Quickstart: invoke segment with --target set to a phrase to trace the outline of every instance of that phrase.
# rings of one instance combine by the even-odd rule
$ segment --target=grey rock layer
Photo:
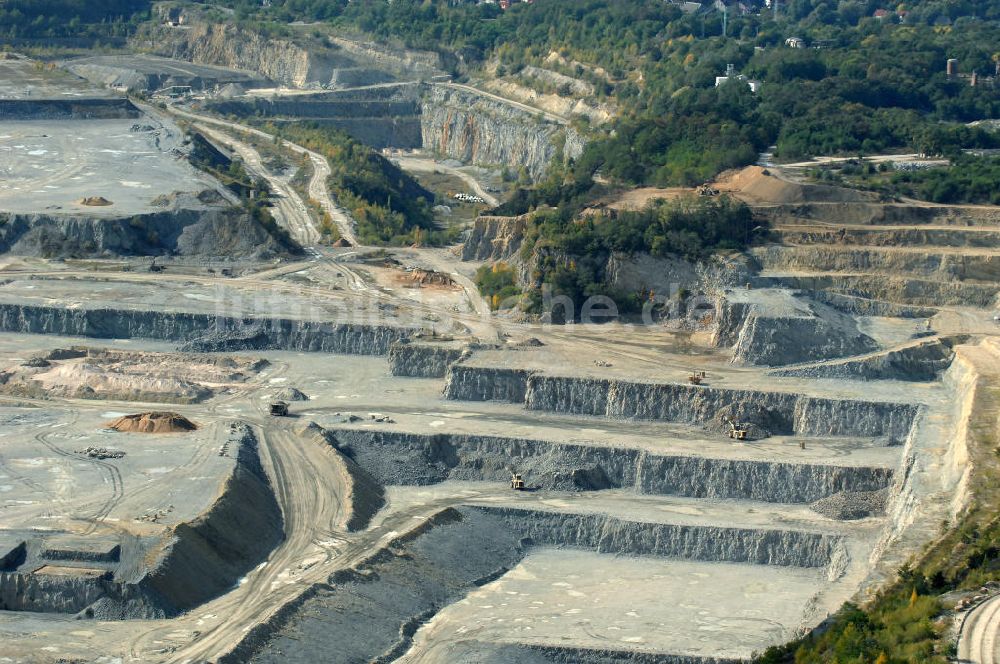
[[[89,257],[175,254],[220,257],[253,257],[262,259],[291,255],[301,250],[290,242],[273,234],[239,209],[180,209],[125,217],[109,218],[72,214],[36,214],[0,213],[0,253],[48,257]]]
[[[843,361],[771,370],[768,375],[820,378],[840,378],[862,380],[934,381],[949,367],[954,356],[952,348],[937,338],[903,348]]]
[[[623,419],[658,420],[702,425],[714,421],[723,409],[760,410],[768,414],[768,430],[777,435],[840,436],[886,438],[891,443],[900,442],[908,436],[918,409],[914,404],[814,397],[790,393],[727,389],[693,385],[645,383],[608,379],[544,375],[526,370],[502,369],[456,364],[449,371],[444,393],[447,398],[459,400],[501,400],[525,404],[528,409],[534,410]]]
[[[825,304],[797,297],[782,291],[745,291],[730,293],[719,300],[717,307],[718,328],[714,340],[717,346],[733,346],[732,361],[737,364],[776,366],[837,358],[875,351],[879,347],[874,340],[861,332],[853,318]]]
[[[516,172],[523,167],[534,180],[542,176],[559,152],[559,143],[563,143],[562,158],[573,158],[581,154],[584,143],[582,138],[572,130],[542,119],[536,115],[496,99],[465,90],[432,85],[423,98],[421,117],[424,148],[467,163],[504,166]]]
[[[584,548],[612,554],[661,555],[691,559],[809,567],[825,567],[843,547],[838,536],[792,531],[739,529],[631,522],[599,515],[578,515],[470,506],[446,509],[349,570],[334,573],[325,584],[317,584],[265,624],[252,630],[235,650],[218,661],[222,664],[245,662],[281,664],[335,660],[342,662],[391,662],[407,650],[418,627],[444,608],[483,584],[500,577],[524,558],[528,544],[551,544]],[[704,664],[696,659],[651,659],[649,654],[633,661],[675,664]],[[551,661],[608,662],[613,654],[594,654],[592,659],[556,659]]]
[[[842,539],[838,536],[797,531],[733,528],[699,525],[660,524],[628,521],[601,514],[571,514],[496,507],[476,507],[486,513],[497,517],[512,530],[530,539],[533,545],[565,546],[585,548],[604,553],[657,556],[692,560],[803,567],[825,567],[829,565]]]
[[[387,485],[427,485],[450,479],[505,483],[512,472],[522,473],[529,487],[571,491],[634,487],[639,493],[717,499],[732,499],[787,503],[809,503],[842,491],[867,491],[885,488],[892,483],[893,470],[886,468],[805,464],[653,454],[633,448],[562,444],[539,440],[456,434],[422,434],[364,429],[338,429],[331,432],[341,450],[345,452],[380,483]]]
[[[0,303],[0,330],[10,332],[125,339],[142,338],[192,342],[190,350],[202,352],[211,350],[272,349],[369,355],[385,355],[393,342],[412,334],[415,330],[388,326],[342,324],[284,319],[247,318],[242,319],[194,313],[116,309],[77,309],[6,303]]]
[[[402,340],[391,345],[388,355],[390,372],[395,376],[431,378],[444,378],[452,365],[464,356],[465,350],[460,346],[430,342],[424,343]]]

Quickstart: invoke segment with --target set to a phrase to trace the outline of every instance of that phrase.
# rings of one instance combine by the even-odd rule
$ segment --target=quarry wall
[[[539,440],[463,434],[421,434],[360,429],[337,429],[332,432],[338,446],[379,482],[386,485],[426,485],[448,480],[505,482],[513,469],[522,474],[530,487],[572,491],[632,487],[643,494],[788,503],[809,503],[842,491],[866,491],[884,488],[892,484],[893,472],[887,468],[857,467],[671,455],[666,453],[655,454],[634,448],[563,444]]]
[[[209,314],[117,309],[74,309],[20,304],[0,303],[0,331],[105,338],[142,338],[189,342],[186,349],[196,352],[232,350],[270,349],[369,355],[385,355],[393,342],[410,335],[414,330],[400,327],[353,324],[339,324],[316,321],[273,318],[234,318]]]
[[[596,378],[553,376],[517,369],[504,369],[456,364],[449,371],[444,390],[446,398],[473,401],[496,400],[524,403],[529,410],[618,418],[656,420],[694,424],[704,424],[714,421],[722,409],[735,407],[749,411],[761,411],[766,414],[770,431],[775,434],[814,436],[845,436],[885,438],[890,442],[902,442],[908,435],[919,407],[913,404],[813,397],[791,393],[728,389],[690,385],[645,383]]]

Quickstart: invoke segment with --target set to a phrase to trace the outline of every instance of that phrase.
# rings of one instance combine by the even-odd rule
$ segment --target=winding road
[[[358,244],[353,221],[344,209],[337,205],[330,193],[327,182],[330,172],[329,164],[322,155],[292,142],[282,139],[282,145],[295,153],[308,155],[313,165],[313,175],[308,185],[309,197],[316,201],[337,225],[342,237],[354,246]],[[274,135],[248,126],[190,112],[170,105],[168,109],[171,113],[195,122],[202,126],[207,124],[222,127],[270,141],[275,139]],[[308,225],[312,227],[316,239],[303,244],[308,247],[313,245],[319,238],[319,232],[315,228],[303,203],[301,214],[305,213],[305,221],[300,220],[294,224],[298,226]],[[264,169],[264,177],[274,185],[274,179],[281,180]],[[234,144],[234,149],[239,142],[227,136],[227,141]],[[286,188],[292,190],[285,182],[283,187],[277,187],[280,191]],[[296,194],[295,198],[301,203],[301,198]],[[289,229],[294,238],[296,231]]]
[[[960,662],[973,662],[977,664],[997,664],[1000,660],[1000,594],[985,601],[970,612],[963,622],[959,638],[958,657]]]

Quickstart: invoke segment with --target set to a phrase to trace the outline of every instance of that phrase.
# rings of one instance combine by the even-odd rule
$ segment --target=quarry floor
[[[836,522],[800,505],[641,495],[627,489],[580,493],[543,490],[515,494],[502,482],[447,481],[431,486],[388,486],[386,505],[361,532],[347,532],[348,488],[327,447],[295,433],[308,421],[330,428],[501,436],[601,447],[625,447],[692,457],[900,469],[905,449],[866,439],[778,436],[755,443],[737,443],[701,427],[659,422],[636,422],[528,411],[518,404],[445,400],[442,380],[392,377],[385,358],[282,351],[245,351],[238,356],[264,358],[270,364],[248,380],[195,404],[0,396],[0,450],[7,478],[0,480],[0,528],[16,530],[41,521],[104,530],[166,528],[205,509],[229,466],[212,433],[233,419],[250,423],[259,434],[263,461],[286,519],[285,542],[228,593],[172,620],[81,621],[68,614],[0,612],[0,634],[5,656],[15,661],[118,658],[130,662],[212,661],[241,644],[251,630],[339,570],[355,565],[451,506],[509,507],[561,514],[601,514],[654,524],[789,531],[843,536],[850,563],[833,578],[826,569],[626,555],[547,546],[533,547],[511,570],[464,594],[426,619],[401,662],[473,662],[522,645],[602,649],[618,652],[744,658],[817,624],[844,601],[869,590],[886,570],[869,562],[885,536],[885,517]],[[423,327],[459,337],[510,334],[514,341],[536,337],[545,345],[521,350],[482,351],[469,360],[472,365],[529,369],[556,374],[681,383],[692,370],[707,370],[709,386],[921,403],[933,414],[924,427],[928,454],[921,471],[932,477],[953,423],[954,393],[944,384],[772,378],[760,369],[730,366],[726,353],[710,347],[706,335],[612,326],[529,327],[482,317],[465,287],[433,291],[400,287],[407,266],[448,267],[448,256],[400,253],[402,268],[359,261],[357,252],[328,252],[306,262],[243,268],[227,279],[192,261],[169,261],[165,273],[144,272],[143,261],[50,261],[5,257],[0,265],[0,303],[267,316]],[[13,366],[39,353],[75,345],[172,354],[178,342],[92,339],[7,333],[0,335],[0,367]],[[156,409],[174,410],[203,426],[199,433],[142,438],[103,432],[102,425],[116,414]],[[335,652],[336,644],[308,645],[294,635],[317,620],[315,612],[292,609],[286,625],[271,632],[254,661],[309,661]],[[55,460],[44,440],[72,449],[94,443],[124,448],[121,495],[84,461]],[[270,418],[265,411],[274,394],[288,386],[304,391],[311,400],[292,403],[291,418]],[[868,327],[887,344],[903,341],[920,323],[871,320]],[[155,525],[136,518],[172,507]],[[106,514],[94,508],[118,500]],[[927,540],[925,531],[908,546]],[[442,558],[444,569],[459,562]]]
[[[713,347],[707,332],[676,332],[665,326],[524,324],[493,316],[470,279],[476,267],[446,250],[394,249],[395,263],[366,258],[364,249],[311,249],[308,259],[289,262],[166,260],[152,273],[148,259],[60,261],[0,256],[0,304],[42,305],[62,310],[99,309],[262,317],[421,329],[460,342],[474,339],[503,347],[477,351],[465,365],[632,382],[685,384],[691,371],[705,371],[708,387],[921,405],[915,433],[904,447],[869,438],[780,436],[741,444],[708,427],[529,411],[522,404],[448,400],[441,379],[393,377],[385,358],[285,351],[242,351],[232,355],[268,362],[242,381],[212,382],[200,366],[175,354],[180,341],[123,340],[0,333],[0,372],[53,349],[80,346],[155,354],[132,376],[88,359],[89,371],[65,370],[61,377],[71,389],[111,373],[123,388],[105,399],[0,390],[0,545],[15,531],[55,532],[102,541],[127,533],[168,537],[177,525],[197,520],[220,494],[235,462],[219,449],[229,422],[246,421],[258,436],[261,461],[284,517],[284,541],[222,595],[171,620],[79,620],[72,614],[0,611],[0,661],[214,662],[256,639],[254,653],[238,661],[336,662],[341,647],[364,652],[369,626],[395,608],[394,587],[372,590],[379,612],[339,612],[306,596],[320,588],[342,596],[353,590],[336,575],[385,558],[406,566],[448,508],[507,509],[546,515],[599,516],[649,527],[744,530],[775,540],[791,533],[837,538],[845,555],[823,567],[726,562],[523,543],[523,555],[509,564],[476,561],[486,572],[420,615],[412,641],[402,643],[397,662],[510,662],[509,647],[532,646],[609,650],[613,662],[637,653],[668,661],[674,656],[742,659],[815,626],[849,598],[863,598],[936,533],[952,507],[955,465],[948,446],[961,433],[966,405],[955,384],[774,377],[761,368],[732,366],[729,351]],[[301,434],[309,422],[338,431],[489,436],[697,458],[712,470],[732,461],[892,470],[912,483],[899,514],[838,522],[804,505],[640,494],[635,489],[511,491],[505,481],[451,479],[427,486],[385,486],[385,505],[356,531],[346,525],[364,506],[341,455],[329,443]],[[157,114],[153,131],[131,132],[132,120],[0,122],[0,210],[108,216],[155,211],[154,197],[215,186],[170,153],[181,141],[176,125]],[[0,60],[0,97],[83,94],[89,86]],[[201,426],[193,433],[152,435],[111,433],[104,427],[118,415],[152,410],[173,410]],[[996,334],[992,311],[944,306],[931,322],[936,334]],[[887,349],[907,343],[926,321],[863,317],[859,326]],[[471,563],[446,547],[432,550],[429,578]],[[303,391],[310,400],[292,402],[287,419],[268,416],[268,405],[287,387]],[[171,387],[179,379],[209,387],[211,395],[194,403],[177,403]],[[446,287],[420,287],[410,278],[414,268],[446,273],[454,282]],[[77,452],[90,445],[120,449],[126,456],[97,464]],[[73,202],[85,196],[105,196],[112,206],[82,209]],[[398,640],[405,624],[393,624],[379,637]],[[455,174],[486,198],[467,168]],[[354,631],[351,643],[326,640],[324,636]],[[434,170],[433,162],[410,159],[402,165]],[[640,192],[627,205],[639,204],[655,192]]]
[[[134,439],[140,434],[107,434],[100,426],[115,414],[165,407],[158,403],[3,397],[0,455],[38,488],[26,491],[9,478],[0,525],[9,527],[54,516],[48,496],[70,488],[74,501],[62,509],[86,520],[87,509],[111,489],[82,462],[53,465],[39,451],[36,429],[58,430],[56,441],[123,447],[123,498],[101,523],[115,529],[146,512],[172,505],[171,519],[194,516],[227,466],[214,453],[213,429],[234,418],[252,423],[261,433],[266,467],[279,482],[288,526],[287,541],[232,592],[172,621],[82,622],[65,615],[0,612],[0,628],[6,656],[29,660],[39,649],[53,658],[123,656],[125,661],[199,661],[233,648],[246,631],[325,576],[358,560],[441,509],[453,505],[499,505],[569,513],[601,513],[650,522],[787,529],[846,535],[853,561],[844,574],[831,583],[825,570],[626,556],[547,548],[534,550],[510,572],[438,614],[417,632],[412,648],[402,661],[445,662],[474,661],[472,654],[508,644],[537,644],[721,657],[746,657],[819,621],[858,590],[870,571],[866,562],[885,522],[880,517],[845,524],[820,516],[806,506],[637,495],[629,490],[576,493],[545,491],[514,493],[501,483],[450,481],[427,487],[389,487],[387,506],[362,533],[347,533],[339,526],[345,508],[337,487],[320,478],[335,478],[319,445],[302,440],[293,431],[309,420],[325,426],[511,436],[599,446],[616,445],[695,456],[891,467],[899,465],[902,449],[864,440],[811,439],[803,450],[794,437],[779,437],[753,444],[737,444],[694,427],[661,423],[630,422],[530,412],[514,404],[448,401],[441,396],[441,380],[391,377],[384,358],[272,351],[239,353],[247,357],[265,357],[270,364],[246,384],[198,404],[169,404],[204,428],[197,433]],[[170,353],[175,343],[140,340],[105,340],[5,333],[0,336],[0,365],[10,366],[47,349],[83,346]],[[84,300],[88,287],[105,288],[106,305],[127,303],[128,284],[61,280],[44,284],[44,300],[63,304]],[[297,387],[312,398],[292,405],[292,418],[274,419],[263,414],[272,394],[286,387]],[[206,291],[197,284],[179,294],[164,285],[162,306],[201,301],[186,295]],[[21,290],[11,301],[37,301],[27,280],[7,284]],[[941,386],[924,385],[925,402],[947,401]],[[333,493],[317,505],[317,482]],[[863,387],[841,386],[835,392],[862,395]],[[371,423],[371,415],[390,416],[395,423]],[[581,349],[595,345],[584,331]],[[356,425],[345,421],[351,414],[365,420]],[[654,343],[639,355],[663,350]]]
[[[181,147],[182,135],[177,126],[164,117],[144,116],[138,119],[74,120],[0,120],[0,209],[6,212],[117,217],[160,211],[164,208],[154,204],[154,199],[178,192],[197,193],[217,186],[213,181],[196,171],[186,160],[170,153]],[[111,205],[93,206],[81,205],[79,201],[90,197],[104,197]],[[144,128],[140,131],[130,131],[137,124]]]

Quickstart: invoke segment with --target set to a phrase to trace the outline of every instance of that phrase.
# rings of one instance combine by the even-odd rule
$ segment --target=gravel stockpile
[[[809,506],[815,511],[830,518],[838,520],[853,520],[884,515],[888,494],[888,488],[875,491],[842,491],[814,502]]]
[[[275,393],[274,397],[276,400],[280,400],[288,402],[308,401],[310,397],[296,388],[292,387],[287,387]]]
[[[194,431],[198,428],[194,423],[181,415],[171,412],[149,412],[123,416],[116,419],[108,424],[108,428],[121,432],[154,433],[170,433]]]

